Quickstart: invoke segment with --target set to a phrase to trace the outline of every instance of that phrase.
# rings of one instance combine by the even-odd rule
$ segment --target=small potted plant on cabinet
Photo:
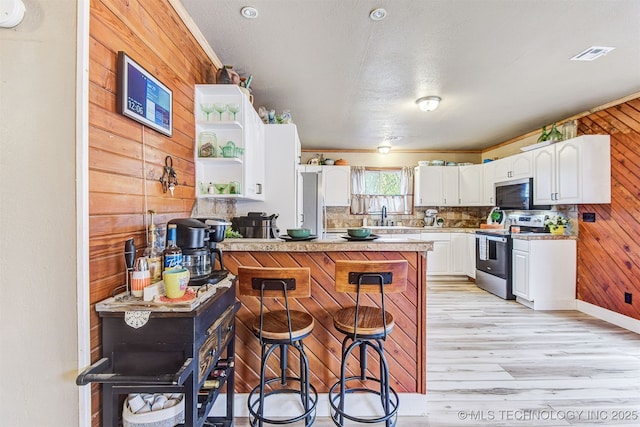
[[[550,217],[545,220],[544,225],[548,227],[551,234],[560,235],[564,234],[565,227],[569,222],[567,218],[557,215],[556,216]]]

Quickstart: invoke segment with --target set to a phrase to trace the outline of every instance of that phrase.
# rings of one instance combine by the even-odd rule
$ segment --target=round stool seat
[[[360,306],[358,313],[358,318],[356,323],[358,335],[372,336],[384,334],[386,329],[387,334],[391,332],[395,324],[392,314],[386,312],[386,326],[383,322],[382,309],[377,307],[365,306]],[[347,334],[353,334],[356,332],[354,326],[354,320],[356,312],[356,307],[354,306],[338,310],[333,317],[334,325],[340,332]]]
[[[288,324],[287,313],[284,309],[263,314],[263,321],[262,338],[272,340],[289,340],[290,337]],[[314,325],[314,318],[306,312],[290,310],[291,322],[291,339],[295,341],[303,338],[309,334],[313,329]],[[253,322],[252,328],[255,335],[259,337],[260,331],[260,318],[256,317]]]

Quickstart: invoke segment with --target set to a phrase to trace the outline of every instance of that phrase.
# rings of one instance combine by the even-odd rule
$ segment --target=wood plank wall
[[[123,253],[125,239],[133,237],[140,256],[146,245],[145,226],[145,213],[149,208],[157,211],[156,224],[163,224],[171,218],[191,215],[195,196],[193,155],[194,135],[193,102],[194,83],[215,83],[215,68],[167,1],[119,0],[91,0],[90,28],[89,151],[90,271],[91,357],[93,362],[101,357],[100,327],[101,323],[95,312],[95,303],[110,296],[114,288],[125,283]],[[117,53],[123,50],[173,91],[173,137],[167,137],[117,113],[116,108],[116,83]],[[172,156],[179,183],[173,196],[163,193],[159,182],[166,155]],[[93,426],[101,425],[99,386],[94,385],[92,391]]]
[[[633,318],[640,320],[640,97],[633,100],[596,112],[579,119],[579,134],[610,134],[611,140],[612,200],[610,205],[579,205],[578,276],[577,295],[578,299]],[[596,212],[596,223],[586,223],[581,220],[583,212]],[[625,304],[624,299],[624,292],[633,293],[632,304]]]
[[[426,393],[426,385],[424,381],[426,356],[424,351],[426,304],[426,259],[418,252],[235,252],[227,251],[224,255],[225,268],[237,275],[238,266],[291,267],[309,267],[311,271],[311,297],[290,302],[291,309],[307,311],[314,319],[315,325],[311,334],[303,340],[310,365],[310,380],[319,393],[326,393],[340,375],[341,340],[345,337],[333,327],[332,316],[338,309],[355,304],[355,295],[335,292],[335,260],[407,260],[409,264],[407,287],[404,293],[386,295],[385,307],[394,317],[396,326],[385,342],[384,346],[392,378],[392,385],[397,392]],[[254,297],[238,296],[242,305],[236,319],[236,392],[248,393],[259,381],[260,345],[252,330],[253,317],[259,316],[259,299]],[[298,373],[298,360],[296,352],[290,352],[289,368]],[[264,303],[269,310],[283,308],[283,302],[274,300]],[[277,356],[271,359],[269,376],[277,376]],[[371,375],[377,375],[378,363],[373,356],[369,366]],[[349,375],[356,375],[357,364],[353,358],[348,364]],[[379,306],[379,299],[365,296],[365,304]]]

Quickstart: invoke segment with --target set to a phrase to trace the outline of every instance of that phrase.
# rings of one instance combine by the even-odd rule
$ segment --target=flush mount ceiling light
[[[23,20],[25,13],[25,6],[22,0],[0,0],[0,28],[12,28],[16,26]]]
[[[374,21],[378,21],[382,20],[386,17],[387,13],[385,9],[381,8],[377,8],[377,9],[372,10],[369,15],[370,19]]]
[[[241,15],[246,18],[249,19],[254,19],[258,17],[258,10],[255,8],[250,6],[246,6],[241,9]]]
[[[386,154],[390,152],[391,146],[392,145],[388,142],[390,141],[385,140],[377,147],[377,151],[382,154]]]
[[[569,60],[582,61],[592,61],[598,58],[607,54],[611,51],[615,49],[615,47],[592,46],[573,57]]]
[[[437,96],[426,96],[428,97],[423,97],[416,100],[416,103],[420,109],[420,110],[425,111],[431,111],[435,110],[438,106],[441,100],[441,98]]]

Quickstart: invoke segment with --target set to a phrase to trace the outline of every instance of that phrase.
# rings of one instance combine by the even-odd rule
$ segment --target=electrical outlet
[[[632,304],[632,294],[628,292],[625,292],[624,295],[624,299],[625,303],[630,304]]]
[[[596,214],[591,212],[586,212],[582,214],[583,223],[584,222],[596,222]]]

